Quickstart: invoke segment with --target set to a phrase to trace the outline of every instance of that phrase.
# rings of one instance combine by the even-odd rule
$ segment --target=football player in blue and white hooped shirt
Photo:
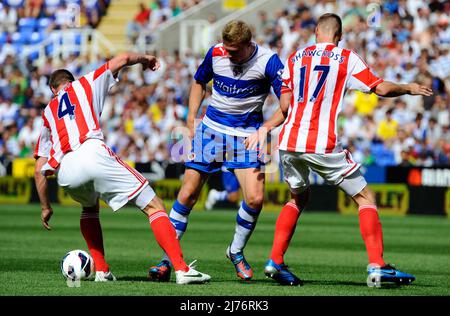
[[[211,174],[219,171],[222,165],[235,173],[242,188],[244,198],[237,215],[237,222],[234,237],[226,253],[235,266],[238,277],[247,280],[252,278],[253,272],[243,255],[243,250],[254,228],[263,204],[264,188],[264,175],[260,169],[263,164],[258,158],[258,151],[245,150],[245,139],[256,131],[263,123],[262,109],[264,102],[272,87],[275,93],[279,98],[281,86],[281,76],[283,65],[276,53],[253,42],[251,30],[247,24],[241,21],[230,21],[222,31],[223,42],[210,48],[195,75],[190,94],[189,103],[188,127],[193,135],[193,145],[189,160],[185,163],[186,169],[182,186],[170,213],[170,218],[176,229],[179,240],[186,230],[189,215],[200,194],[203,185]],[[213,83],[212,100],[201,123],[194,129],[194,121],[206,91],[206,86],[212,79]],[[158,265],[150,268],[149,279],[166,280],[170,275],[170,263],[164,258]],[[285,119],[279,111],[279,124]]]

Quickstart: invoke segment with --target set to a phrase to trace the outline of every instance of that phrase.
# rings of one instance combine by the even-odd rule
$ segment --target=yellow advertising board
[[[17,178],[34,177],[35,161],[33,158],[17,158],[13,160],[12,169],[12,176]]]
[[[31,183],[29,178],[0,177],[0,204],[28,204],[30,200],[31,196]]]
[[[407,185],[401,184],[374,184],[369,186],[375,194],[375,196],[379,213],[383,215],[406,215],[409,208],[409,191]],[[338,210],[343,214],[358,214],[358,208],[355,202],[341,190],[338,191]]]

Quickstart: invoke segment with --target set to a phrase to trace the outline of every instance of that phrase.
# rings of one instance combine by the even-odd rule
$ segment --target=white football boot
[[[97,271],[95,277],[95,282],[108,282],[115,281],[117,280],[115,276],[113,275],[111,271],[105,272],[101,271]]]
[[[175,272],[176,276],[176,283],[179,284],[200,284],[208,282],[211,278],[208,274],[202,273],[194,269],[194,266],[192,266],[196,261],[196,260],[189,265],[189,269],[187,272],[180,270],[179,270]]]

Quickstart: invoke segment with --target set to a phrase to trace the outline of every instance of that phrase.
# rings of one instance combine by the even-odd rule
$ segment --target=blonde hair
[[[222,32],[222,37],[223,41],[234,44],[249,43],[252,38],[252,33],[250,28],[245,22],[238,20],[233,20],[226,24]]]

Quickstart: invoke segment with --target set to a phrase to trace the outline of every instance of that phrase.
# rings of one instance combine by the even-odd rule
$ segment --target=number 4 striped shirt
[[[375,76],[361,57],[351,50],[340,48],[331,43],[319,43],[299,50],[290,55],[286,62],[282,77],[283,83],[281,93],[292,93],[291,101],[286,119],[282,127],[279,137],[279,149],[288,151],[306,153],[330,153],[343,151],[337,139],[337,118],[342,106],[343,98],[347,89],[355,89],[365,92],[369,92],[384,80]]]
[[[48,165],[52,168],[42,168],[47,170],[57,169],[64,155],[69,152],[76,150],[85,141],[90,138],[103,140],[103,134],[100,128],[99,120],[107,94],[111,87],[117,82],[109,68],[108,62],[98,69],[68,84],[58,92],[58,93],[49,103],[44,110],[42,115],[43,123],[40,136],[36,145],[34,154],[35,158],[42,157],[48,157]]]

